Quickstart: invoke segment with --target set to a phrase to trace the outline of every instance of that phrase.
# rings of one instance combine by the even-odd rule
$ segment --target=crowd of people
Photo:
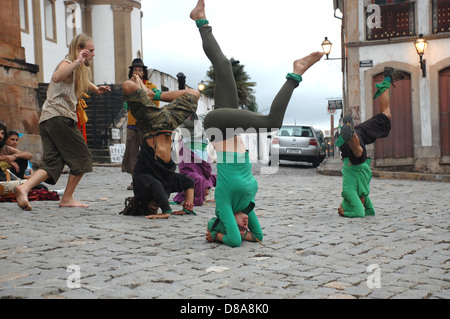
[[[134,59],[129,67],[128,80],[122,83],[124,106],[128,111],[126,149],[122,164],[122,172],[130,173],[132,180],[128,188],[135,195],[126,199],[125,215],[143,215],[149,218],[168,218],[172,214],[195,214],[194,206],[204,205],[211,188],[215,187],[215,216],[209,220],[205,237],[209,242],[218,241],[232,247],[240,246],[242,241],[263,242],[263,232],[254,210],[258,184],[252,173],[248,152],[237,129],[262,129],[273,131],[281,127],[291,96],[302,81],[304,73],[323,57],[323,52],[314,52],[303,58],[294,61],[292,72],[287,73],[286,80],[274,98],[268,115],[263,115],[239,108],[237,89],[230,60],[226,58],[213,34],[211,25],[206,17],[204,0],[199,0],[189,16],[197,26],[205,55],[213,65],[215,73],[214,109],[206,115],[203,122],[199,121],[196,112],[200,93],[181,84],[178,90],[162,92],[148,80],[147,67],[140,58]],[[39,168],[28,177],[25,173],[34,155],[17,149],[18,133],[7,130],[6,125],[0,122],[0,163],[2,179],[6,180],[3,172],[11,172],[20,179],[28,180],[13,188],[18,206],[25,210],[33,210],[28,197],[31,190],[42,183],[54,185],[60,177],[66,164],[70,170],[66,187],[59,203],[59,207],[85,207],[89,206],[74,198],[74,192],[83,175],[93,171],[92,157],[85,139],[77,126],[77,100],[88,91],[103,95],[111,89],[107,86],[96,86],[90,80],[90,64],[95,55],[94,41],[86,35],[80,33],[71,42],[67,56],[58,65],[53,73],[39,122],[39,129],[43,147],[43,160]],[[354,127],[351,116],[345,116],[338,140],[343,159],[343,200],[338,210],[339,215],[349,217],[362,217],[376,214],[369,196],[371,175],[370,162],[366,152],[366,145],[374,143],[376,139],[388,136],[390,129],[389,87],[393,82],[402,79],[402,73],[386,67],[384,81],[378,85],[377,97],[381,98],[381,113]],[[178,148],[180,159],[178,166],[172,159],[173,140],[172,135],[177,128],[183,128]],[[207,148],[210,142],[214,148],[218,159],[217,175],[213,174]],[[174,200],[182,205],[182,210],[173,211],[169,199],[171,193],[177,193]],[[200,130],[195,130],[195,125],[200,125]],[[160,101],[168,103],[160,107]]]

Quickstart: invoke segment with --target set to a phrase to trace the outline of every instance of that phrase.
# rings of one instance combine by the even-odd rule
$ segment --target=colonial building
[[[2,0],[0,14],[0,119],[4,120],[9,128],[25,134],[21,139],[20,148],[36,154],[34,160],[41,160],[40,139],[38,125],[40,113],[39,102],[45,94],[46,88],[57,65],[67,55],[69,45],[74,36],[79,33],[84,33],[92,37],[95,45],[95,56],[91,69],[93,83],[112,85],[113,92],[105,94],[101,103],[93,103],[98,107],[102,106],[114,114],[103,115],[96,111],[96,117],[89,116],[88,126],[98,124],[101,117],[110,122],[101,124],[101,128],[91,129],[97,139],[93,143],[88,139],[91,148],[98,148],[98,144],[104,146],[105,140],[98,142],[98,137],[112,135],[105,130],[127,121],[117,120],[117,116],[127,114],[110,105],[112,103],[121,105],[121,93],[120,86],[128,77],[129,66],[134,58],[143,58],[142,46],[142,21],[141,0]],[[175,77],[156,70],[149,70],[150,80],[163,90],[178,90],[178,83]],[[212,108],[212,101],[203,96],[199,101],[198,114],[204,114]]]
[[[137,57],[142,58],[142,33],[141,22],[142,16],[140,0],[81,0],[75,1],[53,0],[19,0],[21,33],[22,45],[25,49],[26,61],[40,66],[38,77],[39,82],[49,83],[56,64],[68,53],[68,46],[76,33],[84,33],[92,37],[96,47],[92,71],[93,83],[121,83],[127,79],[128,67],[132,60]]]
[[[343,114],[353,114],[356,123],[367,120],[379,111],[379,101],[373,99],[375,84],[381,81],[384,67],[389,66],[399,69],[407,74],[407,78],[396,83],[391,92],[392,129],[389,137],[378,141],[368,148],[374,167],[434,173],[450,173],[450,128],[449,124],[450,100],[450,0],[334,0],[336,14],[342,21],[343,94]],[[427,44],[424,52],[420,50],[420,42]]]

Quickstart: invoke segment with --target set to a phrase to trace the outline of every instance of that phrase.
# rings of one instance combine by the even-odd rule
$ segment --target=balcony
[[[379,5],[381,17],[381,28],[369,28],[366,22],[366,40],[370,41],[373,40],[378,40],[414,36],[415,34],[415,2],[405,2],[403,3],[385,4]],[[366,20],[372,13],[366,13]]]

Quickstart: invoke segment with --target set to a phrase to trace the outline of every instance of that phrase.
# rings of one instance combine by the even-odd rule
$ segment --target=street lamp
[[[198,89],[201,93],[205,88],[205,85],[203,79],[198,85]]]
[[[346,60],[346,58],[330,58],[328,57],[331,51],[332,45],[332,44],[328,39],[326,36],[325,39],[322,43],[322,45],[321,43],[322,49],[326,56],[326,59],[324,60]]]
[[[423,38],[423,34],[420,34],[418,39],[416,40],[414,44],[417,52],[420,58],[420,69],[421,67],[423,77],[426,77],[426,63],[424,59],[423,60],[423,56],[427,47],[428,42]]]
[[[326,54],[326,58],[327,60],[329,59],[328,57],[331,51],[332,45],[332,44],[328,39],[326,36],[325,39],[322,43],[321,45],[324,53]]]

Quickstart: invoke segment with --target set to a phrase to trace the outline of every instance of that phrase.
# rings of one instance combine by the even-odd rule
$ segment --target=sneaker
[[[384,70],[383,74],[385,78],[386,77],[389,76],[391,79],[391,83],[395,88],[394,82],[400,80],[404,79],[406,76],[407,75],[403,72],[398,70],[391,67],[385,67]]]

